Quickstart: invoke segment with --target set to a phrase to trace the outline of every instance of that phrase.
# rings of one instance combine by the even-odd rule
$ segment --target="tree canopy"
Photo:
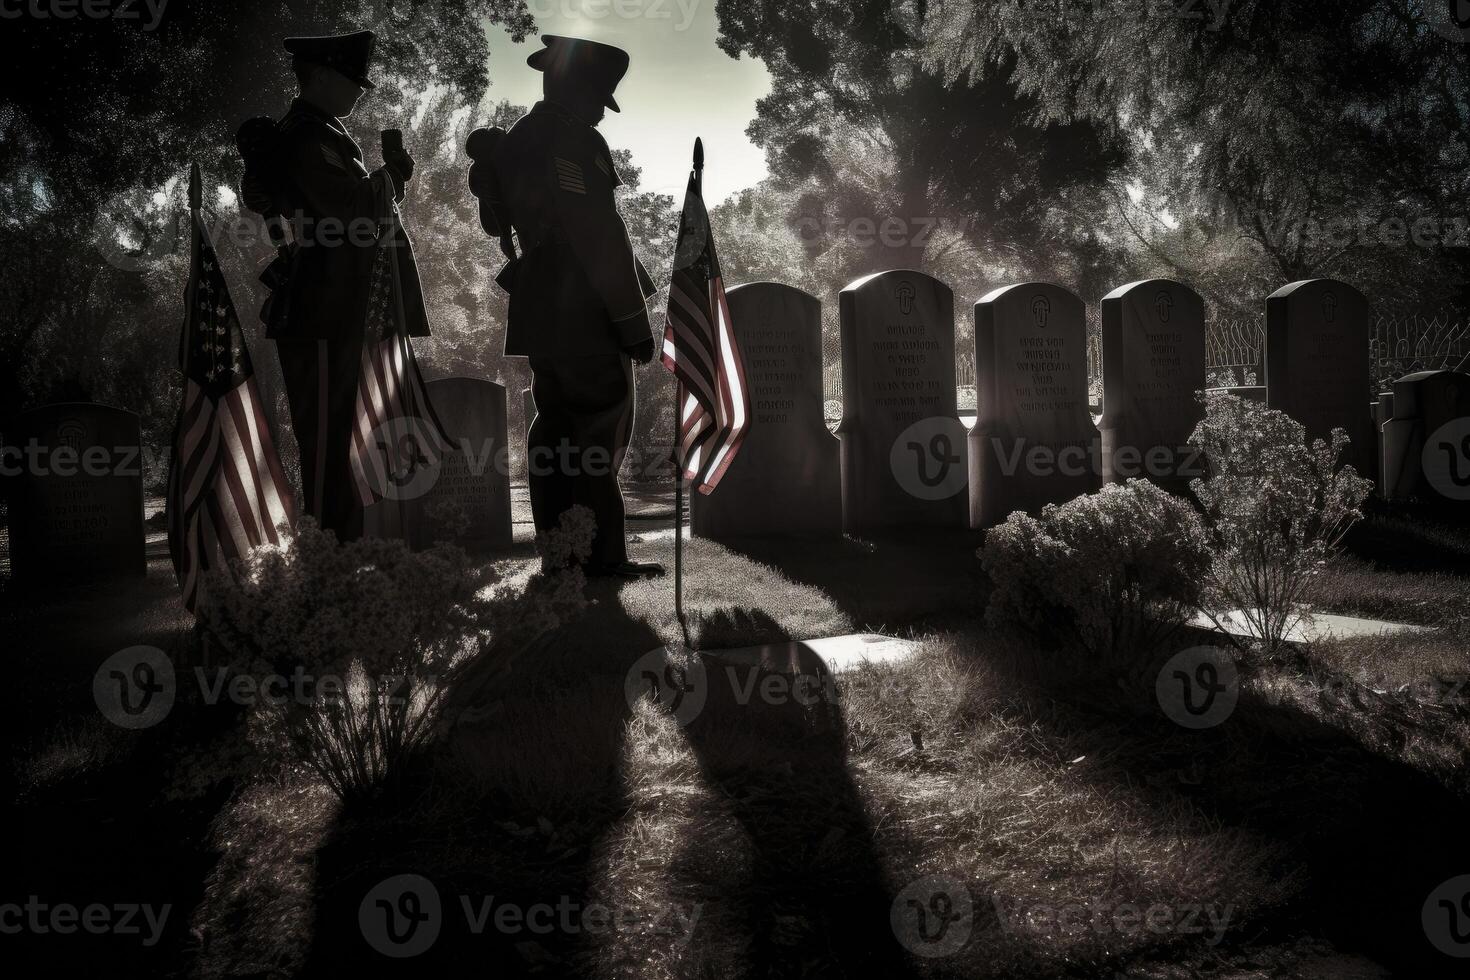
[[[1063,265],[1084,279],[1100,258],[1091,211],[1099,189],[1124,162],[1125,145],[1115,127],[1103,119],[1069,119],[1050,112],[1042,99],[1021,87],[1015,58],[1002,51],[967,73],[947,72],[927,55],[933,20],[923,4],[882,0],[840,3],[823,0],[720,0],[721,45],[728,53],[759,56],[772,72],[773,92],[761,101],[749,135],[766,150],[775,188],[798,193],[789,221],[813,252],[847,251],[844,276],[903,266],[938,268],[957,250],[983,255],[997,278]]]
[[[1449,299],[1465,308],[1466,236],[1464,202],[1470,187],[1470,64],[1463,38],[1454,32],[1445,0],[1237,0],[1217,11],[1202,3],[1189,13],[1172,5],[1139,5],[1137,18],[1065,4],[944,2],[930,6],[933,28],[926,33],[925,60],[953,80],[977,77],[998,61],[1015,61],[1018,85],[1058,117],[1102,120],[1129,138],[1131,195],[1119,197],[1123,230],[1142,247],[1144,264],[1204,283],[1217,299],[1239,305],[1265,288],[1316,275],[1355,279],[1369,294],[1428,304]],[[1221,271],[1239,279],[1245,290],[1230,291]]]

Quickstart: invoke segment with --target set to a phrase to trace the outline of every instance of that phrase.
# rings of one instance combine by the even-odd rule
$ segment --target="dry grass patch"
[[[1433,572],[1389,571],[1360,558],[1342,556],[1311,576],[1303,600],[1314,608],[1325,612],[1454,629],[1461,633],[1470,634],[1470,583],[1462,576],[1443,571]]]

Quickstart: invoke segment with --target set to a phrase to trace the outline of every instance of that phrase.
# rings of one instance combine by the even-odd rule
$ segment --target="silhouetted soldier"
[[[362,151],[339,120],[349,115],[366,89],[373,87],[367,76],[376,38],[371,31],[345,35],[286,38],[300,93],[253,161],[246,147],[247,129],[241,128],[241,143],[247,159],[246,202],[253,210],[283,213],[292,222],[294,243],[287,251],[284,274],[271,283],[276,291],[267,309],[267,337],[276,340],[300,456],[306,512],[346,541],[362,535],[363,511],[348,463],[367,312],[371,270],[387,215],[378,214],[384,182],[390,182],[394,199],[400,202],[415,165],[395,132],[384,133],[384,165],[368,172]],[[400,228],[396,231],[403,299],[409,337],[429,334],[420,284],[409,241]]]
[[[471,187],[481,201],[482,222],[512,261],[497,279],[511,294],[505,354],[529,357],[537,415],[528,436],[529,489],[537,530],[554,528],[562,512],[578,503],[593,510],[598,529],[587,574],[637,577],[663,574],[660,564],[629,562],[624,535],[624,504],[617,478],[628,444],[634,412],[633,360],[646,364],[654,357],[654,342],[645,301],[656,290],[634,255],[613,194],[621,182],[606,142],[595,129],[607,108],[620,111],[613,93],[629,66],[628,54],[614,46],[548,34],[527,64],[543,73],[544,99],[506,133],[479,131],[471,140]],[[510,236],[512,228],[522,253],[517,260]]]

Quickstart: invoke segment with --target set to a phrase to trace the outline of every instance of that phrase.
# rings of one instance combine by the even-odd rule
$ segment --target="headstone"
[[[43,407],[20,415],[14,430],[15,440],[5,448],[0,469],[7,487],[12,574],[20,585],[38,585],[146,574],[143,502],[143,462],[139,416],[120,409],[88,403],[68,403]]]
[[[1384,469],[1382,484],[1385,496],[1391,499],[1416,498],[1426,503],[1460,505],[1470,500],[1470,374],[1453,371],[1431,371],[1410,374],[1395,382],[1391,405],[1392,416],[1383,427]]]
[[[740,448],[713,494],[692,493],[689,500],[693,533],[711,538],[759,535],[841,535],[841,490],[838,441],[824,422],[820,301],[799,289],[772,281],[735,286],[727,294],[732,326],[742,354],[753,416]]]
[[[439,465],[439,471],[420,501],[427,540],[452,542],[473,553],[510,548],[512,539],[506,388],[496,382],[464,377],[430,381],[425,388],[452,446]]]
[[[1102,478],[1104,483],[1119,483],[1142,476],[1173,492],[1185,492],[1189,480],[1204,475],[1187,441],[1204,412],[1197,395],[1205,388],[1205,332],[1203,299],[1190,288],[1170,280],[1156,279],[1129,284],[1107,295],[1102,302],[1103,413],[1099,425],[1102,441]]]
[[[843,415],[839,427],[843,529],[852,533],[921,526],[959,528],[965,527],[965,430],[956,413],[953,296],[948,286],[921,272],[899,270],[873,274],[849,284],[840,294]]]
[[[974,308],[979,415],[970,436],[971,524],[978,529],[1002,524],[1013,511],[1037,512],[1047,503],[1061,503],[1099,489],[1100,437],[1089,411],[1085,307],[1082,300],[1065,288],[1045,283],[1028,283],[1001,288],[981,299]]]
[[[1329,440],[1332,429],[1343,428],[1351,441],[1340,462],[1353,465],[1361,476],[1375,477],[1377,448],[1372,436],[1370,384],[1370,307],[1365,297],[1353,287],[1337,280],[1319,279],[1292,283],[1273,294],[1267,301],[1266,366],[1268,407],[1284,411],[1305,427],[1307,438]]]

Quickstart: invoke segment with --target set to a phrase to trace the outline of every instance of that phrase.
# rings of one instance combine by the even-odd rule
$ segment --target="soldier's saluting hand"
[[[633,359],[645,364],[654,356],[654,341],[645,300],[655,292],[651,279],[635,257],[613,193],[622,184],[607,144],[595,128],[608,108],[620,111],[613,93],[630,65],[627,53],[611,45],[545,34],[542,48],[527,63],[543,74],[543,98],[471,170],[471,187],[481,201],[482,223],[510,255],[512,229],[520,253],[497,280],[511,292],[505,354],[530,358],[537,415],[528,435],[529,486],[536,528],[553,529],[564,511],[579,503],[593,509],[598,529],[587,574],[635,577],[663,574],[661,565],[629,562],[624,537],[624,506],[617,477],[628,443],[634,408]]]

